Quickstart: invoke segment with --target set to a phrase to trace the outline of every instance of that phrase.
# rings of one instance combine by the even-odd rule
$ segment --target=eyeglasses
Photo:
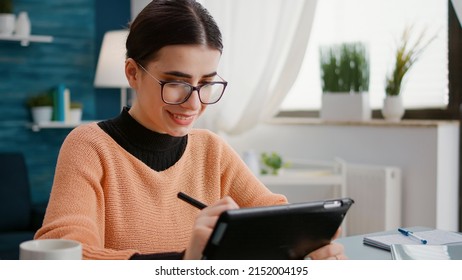
[[[161,88],[161,97],[164,103],[172,105],[178,105],[186,102],[190,97],[194,91],[198,92],[199,99],[202,104],[214,104],[218,102],[221,98],[224,92],[227,85],[227,82],[217,74],[218,77],[224,81],[217,81],[209,82],[196,86],[191,85],[187,83],[179,81],[162,81],[156,78],[145,69],[142,65],[138,63],[139,66],[152,78],[160,84]]]

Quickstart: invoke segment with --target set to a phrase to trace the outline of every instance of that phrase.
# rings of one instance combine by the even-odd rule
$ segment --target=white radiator
[[[277,176],[260,176],[261,181],[273,192],[284,194],[291,203],[343,197],[350,197],[356,201],[349,211],[343,224],[343,236],[348,236],[388,230],[401,226],[401,171],[398,167],[387,166],[365,165],[349,163],[339,159],[327,162],[291,159],[292,167]]]
[[[353,198],[355,202],[346,217],[346,235],[348,236],[388,230],[401,226],[401,171],[398,167],[366,165],[361,165],[346,163],[346,196]]]

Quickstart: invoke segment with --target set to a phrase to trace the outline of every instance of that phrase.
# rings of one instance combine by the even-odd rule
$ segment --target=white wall
[[[429,122],[417,123],[408,121],[397,125],[390,125],[383,122],[377,122],[358,124],[323,124],[319,122],[307,124],[264,124],[247,133],[237,136],[225,136],[229,143],[240,153],[246,150],[253,149],[258,152],[267,151],[276,151],[287,157],[320,160],[331,160],[338,156],[350,163],[398,166],[402,169],[403,209],[402,218],[403,226],[424,226],[450,230],[458,230],[458,214],[459,126],[458,122]]]

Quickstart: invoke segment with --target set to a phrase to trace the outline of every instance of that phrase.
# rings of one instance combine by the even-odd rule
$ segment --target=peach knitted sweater
[[[198,210],[177,198],[177,193],[181,191],[207,204],[211,204],[228,194],[242,207],[269,205],[287,203],[284,196],[273,194],[263,186],[260,182],[249,170],[236,152],[218,136],[206,130],[195,129],[189,134],[186,149],[179,161],[169,168],[160,172],[155,171],[121,147],[95,123],[78,127],[69,134],[63,144],[59,155],[50,199],[42,228],[35,235],[35,239],[60,238],[77,240],[83,244],[83,254],[85,259],[128,259],[135,253],[145,254],[182,251],[186,248]]]

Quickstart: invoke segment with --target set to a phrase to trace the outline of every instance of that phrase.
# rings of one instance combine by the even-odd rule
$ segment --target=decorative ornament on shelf
[[[26,37],[30,36],[31,32],[31,23],[27,12],[23,11],[21,12],[20,12],[17,18],[15,25],[15,36]]]
[[[385,92],[386,94],[382,111],[385,120],[395,122],[399,122],[403,116],[405,111],[403,106],[401,94],[404,81],[404,79],[411,68],[416,62],[431,42],[436,39],[436,35],[433,36],[425,40],[425,36],[426,30],[424,29],[419,35],[414,42],[411,42],[411,38],[413,30],[413,25],[405,28],[398,46],[395,53],[395,62],[392,71],[387,75]]]
[[[358,42],[354,43],[346,43],[320,48],[320,65],[322,88],[322,104],[320,114],[320,118],[324,120],[339,121],[362,121],[371,119],[371,114],[368,91],[369,87],[369,57],[364,43]]]

